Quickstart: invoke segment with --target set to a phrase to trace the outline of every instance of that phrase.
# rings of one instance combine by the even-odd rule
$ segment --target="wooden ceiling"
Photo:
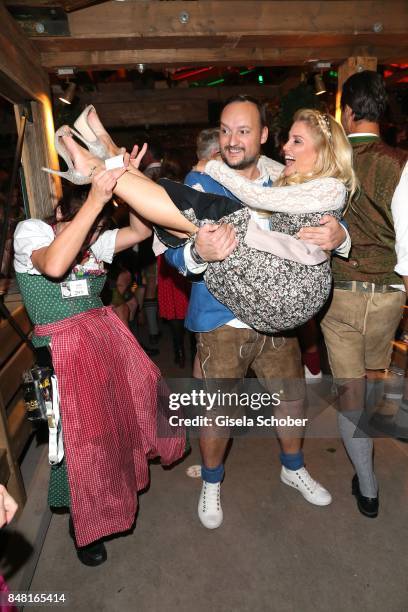
[[[319,1],[297,0],[196,0],[186,1],[136,0],[105,2],[77,10],[78,6],[94,4],[93,0],[5,0],[8,7],[42,8],[46,13],[56,7],[75,11],[66,13],[68,35],[61,36],[35,35],[30,36],[32,44],[38,52],[41,65],[50,73],[61,67],[72,66],[79,70],[101,70],[136,67],[139,63],[160,68],[192,65],[197,66],[210,64],[216,66],[241,65],[300,66],[316,59],[340,63],[348,57],[359,55],[376,57],[381,64],[408,62],[408,0],[327,0]]]

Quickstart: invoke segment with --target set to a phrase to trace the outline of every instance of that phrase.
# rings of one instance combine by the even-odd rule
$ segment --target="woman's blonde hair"
[[[336,178],[344,183],[348,192],[348,201],[350,201],[357,188],[357,181],[352,164],[352,148],[342,127],[331,115],[323,113],[315,109],[301,109],[294,114],[293,122],[299,121],[303,122],[309,127],[317,154],[317,158],[313,169],[310,173],[304,174],[296,173],[287,177],[283,175],[273,184],[278,185],[286,185],[297,184],[315,179],[329,177]]]

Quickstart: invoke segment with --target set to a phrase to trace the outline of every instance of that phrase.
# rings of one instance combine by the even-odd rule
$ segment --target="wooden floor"
[[[407,577],[408,573],[407,536],[408,512],[408,445],[388,439],[376,439],[376,471],[380,486],[380,515],[374,521],[359,514],[350,490],[353,471],[336,432],[335,412],[330,409],[319,415],[316,435],[323,431],[325,437],[311,437],[305,441],[305,454],[308,470],[333,494],[333,504],[322,508],[309,505],[296,491],[279,482],[279,449],[275,438],[236,438],[226,464],[226,475],[222,490],[224,524],[213,532],[202,527],[196,513],[201,481],[185,476],[186,467],[199,462],[197,441],[192,439],[192,453],[184,462],[169,470],[155,464],[151,465],[151,487],[139,498],[140,508],[133,533],[107,541],[108,562],[98,568],[88,568],[79,563],[69,536],[67,514],[53,514],[47,533],[50,517],[46,509],[47,466],[45,455],[31,475],[28,507],[9,539],[8,551],[14,550],[11,565],[2,565],[11,587],[16,589],[27,583],[32,573],[31,592],[64,592],[69,602],[64,609],[74,612],[104,611],[143,612],[259,612],[384,612],[406,612],[408,605]],[[171,376],[189,376],[190,369],[181,370],[172,363],[168,330],[164,327],[157,362]],[[41,551],[39,545],[44,531],[46,535]]]

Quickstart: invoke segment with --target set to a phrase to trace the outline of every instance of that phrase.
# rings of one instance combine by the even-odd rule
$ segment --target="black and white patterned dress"
[[[224,185],[247,206],[222,196],[196,191],[188,187],[165,180],[160,182],[184,216],[199,226],[205,223],[226,222],[234,226],[239,242],[232,254],[223,261],[209,264],[204,276],[208,288],[217,299],[231,309],[236,317],[262,333],[273,333],[298,327],[316,315],[329,297],[331,286],[330,258],[323,256],[318,264],[304,263],[301,256],[287,258],[248,245],[247,234],[251,216],[248,206],[255,209],[273,211],[271,218],[271,231],[286,234],[286,243],[293,243],[295,235],[301,227],[319,225],[320,218],[327,213],[340,219],[346,197],[346,188],[341,181],[331,178],[316,179],[298,185],[270,188],[256,185],[219,162],[210,162],[205,169],[209,175]],[[177,247],[186,242],[169,235],[161,228],[155,228],[157,235],[167,246]],[[296,241],[301,253],[304,245]]]

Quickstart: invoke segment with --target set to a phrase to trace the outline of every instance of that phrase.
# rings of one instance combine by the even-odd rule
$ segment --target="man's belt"
[[[334,288],[337,289],[346,290],[354,292],[377,293],[383,293],[397,291],[401,291],[398,288],[390,285],[381,285],[373,283],[360,281],[334,281]]]

